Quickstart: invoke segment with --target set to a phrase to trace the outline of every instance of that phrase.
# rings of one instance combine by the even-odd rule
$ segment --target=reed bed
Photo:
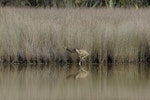
[[[37,8],[39,9],[31,8],[0,8],[0,62],[9,62],[30,63],[28,62],[37,63],[60,62],[76,62],[78,58],[75,54],[70,54],[63,49],[63,46],[70,48],[82,48],[87,50],[90,54],[89,59],[88,57],[87,62],[95,62],[99,63],[110,62],[116,63],[121,62],[121,63],[132,62],[150,62],[150,55],[149,51],[150,45],[150,28],[149,30],[150,22],[150,9],[141,9],[137,10],[133,9],[104,9],[106,8],[98,9],[49,9]]]

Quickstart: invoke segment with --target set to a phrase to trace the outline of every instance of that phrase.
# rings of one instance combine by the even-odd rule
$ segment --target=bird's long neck
[[[74,52],[68,48],[66,48],[66,50],[72,53]]]
[[[77,49],[75,50],[77,54],[79,54],[79,50]]]
[[[66,47],[63,47],[63,48],[72,53],[74,52],[70,49]]]

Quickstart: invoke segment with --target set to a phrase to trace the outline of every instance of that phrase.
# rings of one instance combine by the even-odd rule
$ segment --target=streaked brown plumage
[[[84,60],[88,55],[89,57],[89,54],[86,50],[82,49],[74,49],[74,50],[77,54],[81,60]]]
[[[64,47],[66,50],[72,53],[76,53],[80,59],[79,64],[80,66],[81,64],[81,63],[84,59],[85,61],[85,58],[89,56],[89,54],[86,50],[82,49],[76,49],[78,48],[72,49],[66,48]]]

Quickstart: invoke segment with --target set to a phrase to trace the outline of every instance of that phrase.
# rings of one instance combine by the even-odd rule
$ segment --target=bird
[[[78,49],[76,48],[72,50],[78,55],[79,59],[79,65],[81,66],[82,61],[84,61],[87,56],[88,58],[89,54],[86,50],[82,49]]]
[[[77,79],[82,79],[87,77],[89,73],[90,72],[86,71],[83,67],[81,68],[80,68],[78,72],[75,74],[71,74],[66,77],[68,79],[72,78]]]
[[[90,55],[87,51],[83,49],[79,49],[77,48],[71,49],[64,47],[66,50],[72,53],[76,53],[78,55],[79,59],[79,65],[81,66],[82,61],[84,61],[86,57],[88,57]]]

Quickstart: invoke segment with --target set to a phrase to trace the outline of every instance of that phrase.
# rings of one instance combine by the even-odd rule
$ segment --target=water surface
[[[40,65],[6,65],[2,64],[4,65],[0,65],[0,100],[146,100],[150,99],[150,68],[149,64],[126,64],[110,65],[112,64],[106,65],[85,65],[81,66],[89,73],[83,78],[75,78],[76,75],[83,71],[78,71],[82,68],[77,65],[60,65],[56,64],[46,65],[38,64]],[[72,77],[67,78],[70,74]]]

